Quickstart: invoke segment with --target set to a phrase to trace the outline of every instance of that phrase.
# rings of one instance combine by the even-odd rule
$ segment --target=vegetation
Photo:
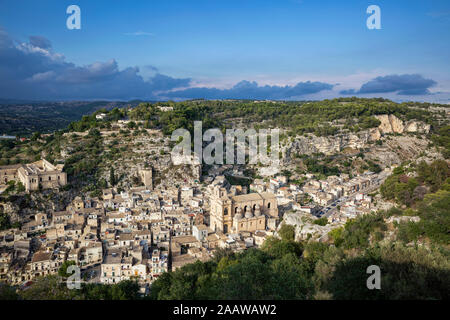
[[[370,240],[372,239],[376,242],[382,240],[383,236],[383,232],[387,230],[387,227],[384,221],[383,216],[380,212],[376,214],[368,214],[361,216],[356,219],[349,220],[342,228],[334,229],[329,234],[337,247],[341,247],[345,249],[360,248],[368,248],[371,244]]]
[[[261,250],[253,249],[237,254],[219,252],[214,260],[205,263],[199,262],[187,265],[173,272],[163,274],[153,285],[151,291],[151,299],[319,299],[448,299],[448,285],[450,285],[450,264],[447,256],[436,250],[428,250],[417,247],[406,247],[400,243],[393,246],[376,246],[354,252],[320,243],[298,243],[293,241],[268,238]],[[368,290],[365,284],[368,276],[366,272],[367,267],[374,264],[380,266],[382,273],[382,290]]]
[[[72,266],[76,265],[75,261],[72,261],[68,260],[63,263],[58,271],[58,275],[62,277],[68,277],[72,274],[71,273],[67,273],[67,269],[71,266]]]
[[[313,223],[318,225],[323,226],[327,225],[328,221],[329,220],[325,217],[324,217],[317,219],[313,221]]]
[[[18,289],[5,285],[0,284],[0,300],[131,300],[140,299],[138,284],[134,281],[130,280],[121,282],[113,285],[93,284],[81,284],[81,289],[68,289],[66,284],[61,276],[55,275],[48,275],[50,276],[41,277],[35,280],[30,286],[23,289]]]
[[[446,161],[441,160],[437,160],[429,165],[424,162],[419,163],[416,168],[412,168],[412,173],[416,173],[415,177],[412,177],[405,174],[405,168],[401,167],[396,168],[391,176],[389,176],[380,188],[381,195],[388,200],[394,200],[398,203],[410,207],[423,200],[426,193],[431,192],[435,192],[440,189],[446,180],[446,179],[450,178],[450,169]]]

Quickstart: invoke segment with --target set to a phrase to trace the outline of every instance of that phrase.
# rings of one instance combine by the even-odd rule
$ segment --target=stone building
[[[60,164],[55,166],[44,159],[37,161],[30,164],[22,164],[10,166],[0,166],[0,184],[5,184],[12,180],[19,181],[24,185],[26,191],[39,190],[40,188],[45,189],[56,188],[67,184],[67,174],[62,171],[64,165]]]
[[[268,225],[275,225],[278,218],[278,213],[277,200],[275,195],[270,193],[253,193],[233,196],[229,194],[225,188],[215,187],[210,200],[210,226],[212,230],[222,232],[226,234],[229,233],[247,231],[254,232],[258,230],[265,230]]]
[[[151,190],[153,188],[152,175],[152,168],[148,169],[140,169],[139,172],[141,179],[145,186],[146,187]]]

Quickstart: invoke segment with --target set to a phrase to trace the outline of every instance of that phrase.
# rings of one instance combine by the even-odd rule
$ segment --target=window
[[[224,211],[224,215],[228,215],[228,208],[225,208]]]
[[[270,209],[271,205],[270,201],[268,204],[268,209]]]
[[[254,212],[256,208],[256,204],[254,204],[253,206],[253,210]]]
[[[244,214],[247,210],[247,206],[245,206],[244,209]]]

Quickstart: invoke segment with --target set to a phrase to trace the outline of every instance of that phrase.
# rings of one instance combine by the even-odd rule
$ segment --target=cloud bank
[[[312,94],[320,92],[324,90],[331,90],[334,86],[331,84],[320,82],[300,82],[293,86],[271,86],[267,85],[263,86],[259,86],[256,82],[252,82],[245,80],[238,83],[229,89],[205,88],[207,87],[197,88],[191,88],[173,91],[165,95],[171,98],[186,98],[225,99],[286,99],[303,96],[308,94]]]
[[[355,90],[353,89],[340,91],[341,94],[346,95],[384,93],[397,93],[397,95],[425,95],[430,94],[429,88],[434,86],[438,83],[431,79],[427,79],[418,74],[408,74],[398,75],[392,74],[394,75],[381,76],[373,79],[363,84],[359,90]]]
[[[0,29],[0,98],[43,99],[47,100],[54,99],[132,99],[136,98],[147,99],[157,99],[158,92],[189,87],[191,82],[191,78],[175,78],[158,73],[146,80],[139,76],[139,67],[131,67],[120,70],[116,61],[96,62],[88,65],[80,66],[67,62],[62,54],[54,53],[50,40],[39,36],[31,36],[28,42],[19,43],[11,38],[4,30]]]

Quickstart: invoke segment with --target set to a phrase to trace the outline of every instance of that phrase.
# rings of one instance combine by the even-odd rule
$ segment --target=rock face
[[[395,222],[400,223],[414,222],[416,223],[420,221],[420,217],[416,216],[401,216],[397,217],[393,216],[386,220],[387,223],[391,223]]]
[[[381,123],[378,128],[379,129],[381,133],[403,133],[404,128],[403,123],[403,122],[394,115],[378,115],[376,116],[375,116]]]
[[[322,153],[326,155],[332,155],[343,151],[348,148],[349,149],[357,150],[368,147],[371,141],[381,140],[383,134],[396,133],[401,134],[409,132],[426,133],[430,132],[430,125],[424,123],[420,121],[411,120],[405,123],[393,114],[389,115],[385,114],[375,116],[381,123],[377,128],[373,128],[356,133],[342,132],[332,136],[326,136],[318,137],[311,134],[307,136],[297,136],[284,145],[281,145],[280,149],[282,153],[281,163],[285,165],[290,163],[296,155],[310,155],[316,153]],[[379,161],[386,162],[387,165],[398,163],[399,159],[397,147],[395,152],[386,148],[376,151],[380,152],[377,157]],[[273,167],[267,168],[259,168],[259,175],[266,176],[275,174],[279,171]],[[412,136],[405,137],[407,136],[392,137],[393,140],[404,138],[406,142],[405,147],[409,147],[410,141],[416,141]],[[424,139],[419,141],[426,142]]]
[[[295,154],[304,154],[323,153],[328,155],[340,152],[346,148],[359,149],[364,147],[368,141],[373,140],[372,138],[373,134],[368,131],[364,131],[357,134],[351,133],[343,133],[332,136],[324,137],[317,137],[312,135],[308,137],[300,136],[296,137],[288,146],[283,148],[283,160],[287,159],[288,160]]]
[[[19,210],[17,206],[16,206],[11,203],[6,202],[4,203],[0,203],[0,213],[4,213],[8,215],[10,220],[12,223],[19,222],[20,220],[20,216],[18,213]]]
[[[405,132],[412,132],[429,133],[430,129],[430,125],[422,122],[414,121],[409,121],[405,126]]]
[[[375,116],[381,123],[378,128],[381,134],[388,133],[400,133],[409,132],[428,133],[430,130],[430,125],[424,123],[419,121],[409,121],[405,123],[392,114],[386,115],[379,115]]]
[[[375,140],[374,141],[381,139],[381,133],[379,129],[377,128],[375,128],[370,130],[370,136],[371,140]]]
[[[312,239],[318,241],[327,241],[327,234],[334,228],[339,226],[332,224],[328,224],[325,226],[321,226],[313,223],[317,218],[306,213],[298,212],[294,212],[288,213],[283,217],[283,222],[279,226],[280,229],[283,224],[291,225],[295,227],[295,241]]]

